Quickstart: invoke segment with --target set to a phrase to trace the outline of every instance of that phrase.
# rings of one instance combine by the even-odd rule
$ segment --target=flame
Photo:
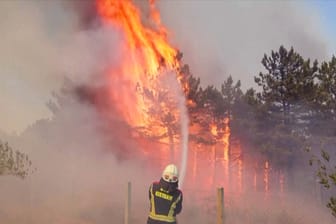
[[[151,133],[157,136],[165,136],[161,141],[165,143],[175,143],[175,139],[167,135],[172,131],[169,127],[169,122],[175,122],[171,116],[178,117],[178,109],[169,101],[165,101],[160,98],[165,90],[160,81],[161,77],[169,74],[164,71],[171,71],[176,75],[175,79],[184,93],[188,93],[189,87],[181,73],[181,65],[178,59],[179,51],[168,42],[168,30],[162,24],[159,12],[155,6],[155,0],[148,0],[149,6],[148,18],[144,18],[140,11],[131,0],[96,0],[97,10],[104,25],[112,27],[122,35],[122,41],[117,50],[120,54],[120,63],[111,67],[107,72],[109,91],[109,99],[122,118],[132,127],[149,128]],[[204,184],[208,187],[215,183],[216,160],[220,158],[220,169],[228,187],[232,185],[230,181],[235,181],[235,190],[241,193],[243,189],[245,166],[240,156],[243,151],[239,148],[230,147],[230,121],[228,117],[214,121],[210,113],[205,115],[204,111],[199,111],[196,116],[203,116],[210,126],[207,133],[211,134],[210,138],[215,140],[214,144],[219,144],[219,150],[214,146],[207,152],[211,157],[214,174],[204,178]],[[204,161],[205,155],[195,146],[192,168],[192,177],[198,184],[200,167],[209,165]],[[264,165],[263,179],[265,192],[269,192],[269,164],[267,160]],[[164,159],[168,157],[167,152],[161,150],[162,155],[157,159],[162,167]],[[255,169],[253,177],[253,188],[257,190],[258,173]],[[197,133],[203,128],[198,125],[191,125],[188,130]],[[186,103],[189,108],[196,108],[196,103],[189,99]],[[146,142],[144,149],[150,148],[151,143]],[[283,176],[280,183],[283,190]],[[237,171],[233,172],[233,167],[237,167]],[[238,158],[236,164],[232,159]],[[143,150],[147,155],[151,152]],[[143,3],[143,0],[136,3]]]
[[[215,124],[211,124],[210,126],[210,130],[212,134],[212,135],[217,136],[218,132],[217,131],[217,125]]]
[[[264,190],[266,197],[269,191],[269,162],[267,161],[265,161],[264,166]]]
[[[224,158],[227,162],[229,159],[229,151],[230,141],[229,143],[230,137],[230,133],[231,135],[230,131],[229,122],[229,118],[225,118],[224,121],[224,132],[222,140],[224,144]]]
[[[167,30],[161,23],[160,15],[155,7],[155,0],[149,0],[150,8],[150,16],[148,19],[148,23],[144,24],[141,13],[131,0],[97,0],[97,10],[103,21],[106,25],[111,26],[119,31],[123,36],[123,41],[119,49],[122,53],[122,60],[117,69],[115,65],[108,73],[108,77],[111,87],[110,95],[112,102],[115,102],[117,110],[132,127],[146,127],[150,126],[151,116],[149,112],[153,103],[145,98],[149,94],[151,99],[156,98],[159,102],[158,78],[162,73],[163,70],[176,71],[180,66],[179,62],[176,58],[178,51],[174,47],[170,45],[167,39]],[[168,131],[165,128],[158,126],[152,128],[159,136]],[[159,106],[164,106],[162,101]],[[175,78],[179,81],[179,76]],[[166,113],[169,109],[165,108]],[[118,91],[114,90],[118,87]]]
[[[136,8],[130,0],[98,0],[98,11],[105,21],[112,24],[123,31],[125,33],[125,37],[127,44],[127,52],[135,57],[133,63],[137,75],[141,75],[141,68],[145,68],[151,76],[158,74],[158,70],[163,61],[168,68],[174,68],[179,65],[176,59],[177,50],[170,45],[167,40],[167,30],[162,26],[159,14],[156,9],[154,3],[156,1],[150,1],[151,11],[151,20],[157,28],[156,30],[144,26],[144,25],[141,21],[140,11]]]

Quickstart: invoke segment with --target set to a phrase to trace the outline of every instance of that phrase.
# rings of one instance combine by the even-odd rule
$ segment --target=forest
[[[317,60],[305,59],[291,46],[290,50],[281,45],[279,49],[263,56],[261,62],[266,72],[260,72],[254,79],[258,89],[250,88],[243,92],[240,80],[236,81],[230,76],[217,88],[213,86],[201,87],[201,80],[191,75],[187,76],[190,88],[186,97],[196,103],[189,109],[191,122],[203,122],[196,116],[192,115],[198,111],[203,109],[210,113],[212,118],[219,121],[228,116],[232,138],[236,138],[264,155],[274,164],[282,168],[290,167],[297,163],[307,162],[302,160],[302,155],[307,153],[311,154],[310,164],[317,166],[317,175],[321,184],[327,189],[336,187],[335,145],[336,135],[336,57],[334,56],[328,61],[318,62]],[[327,206],[331,209],[332,213],[336,218],[336,197],[331,197]],[[187,65],[184,73],[189,74]]]
[[[304,58],[292,47],[288,49],[281,45],[278,50],[274,50],[264,55],[261,62],[265,70],[254,77],[257,88],[249,88],[243,92],[240,80],[234,80],[230,74],[219,87],[212,85],[204,87],[197,75],[192,74],[191,70],[187,64],[181,67],[179,72],[185,87],[184,91],[186,96],[188,113],[191,125],[195,124],[202,128],[196,133],[190,133],[189,139],[195,143],[208,145],[215,144],[217,140],[214,136],[205,135],[204,132],[209,131],[209,123],[215,123],[218,127],[222,127],[226,117],[231,131],[230,140],[238,139],[244,145],[248,145],[257,152],[262,154],[277,167],[287,168],[299,163],[309,163],[314,166],[321,185],[326,189],[336,191],[335,147],[336,139],[336,57],[334,56],[328,61],[319,62]],[[29,169],[32,165],[29,156],[14,150],[6,143],[0,143],[0,175],[13,175],[23,178],[29,174]],[[177,133],[173,115],[168,113],[166,117],[161,117],[161,122],[168,127],[168,136],[172,138]],[[336,197],[330,197],[327,206],[336,218]],[[93,96],[88,94],[88,90],[83,91],[83,87],[78,87],[77,95],[88,99]],[[311,159],[307,161],[302,160],[304,154],[309,154]],[[147,97],[152,98],[151,92],[142,91]],[[150,135],[147,130],[140,130],[143,134]],[[49,104],[50,108],[56,110],[54,104]],[[200,112],[209,115],[200,117]],[[182,61],[182,52],[178,57]],[[163,136],[155,136],[159,138]]]

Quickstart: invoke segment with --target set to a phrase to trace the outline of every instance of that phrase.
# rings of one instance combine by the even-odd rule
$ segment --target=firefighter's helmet
[[[170,164],[166,166],[162,174],[162,178],[167,182],[175,183],[178,182],[178,176],[179,178],[178,170],[176,166],[177,165],[171,164]]]

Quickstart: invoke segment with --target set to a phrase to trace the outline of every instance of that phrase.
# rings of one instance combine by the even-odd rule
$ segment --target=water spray
[[[180,171],[180,175],[179,182],[180,188],[182,188],[187,166],[188,150],[188,137],[189,133],[188,129],[189,123],[189,119],[185,102],[185,97],[182,93],[179,102],[179,106],[181,113],[181,136],[182,140],[181,145],[181,154]]]

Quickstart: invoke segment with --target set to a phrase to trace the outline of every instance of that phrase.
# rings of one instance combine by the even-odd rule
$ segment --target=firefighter
[[[147,222],[147,224],[177,224],[176,215],[180,213],[182,209],[182,192],[178,188],[178,170],[174,163],[166,166],[159,181],[152,183],[149,189],[150,211]]]

